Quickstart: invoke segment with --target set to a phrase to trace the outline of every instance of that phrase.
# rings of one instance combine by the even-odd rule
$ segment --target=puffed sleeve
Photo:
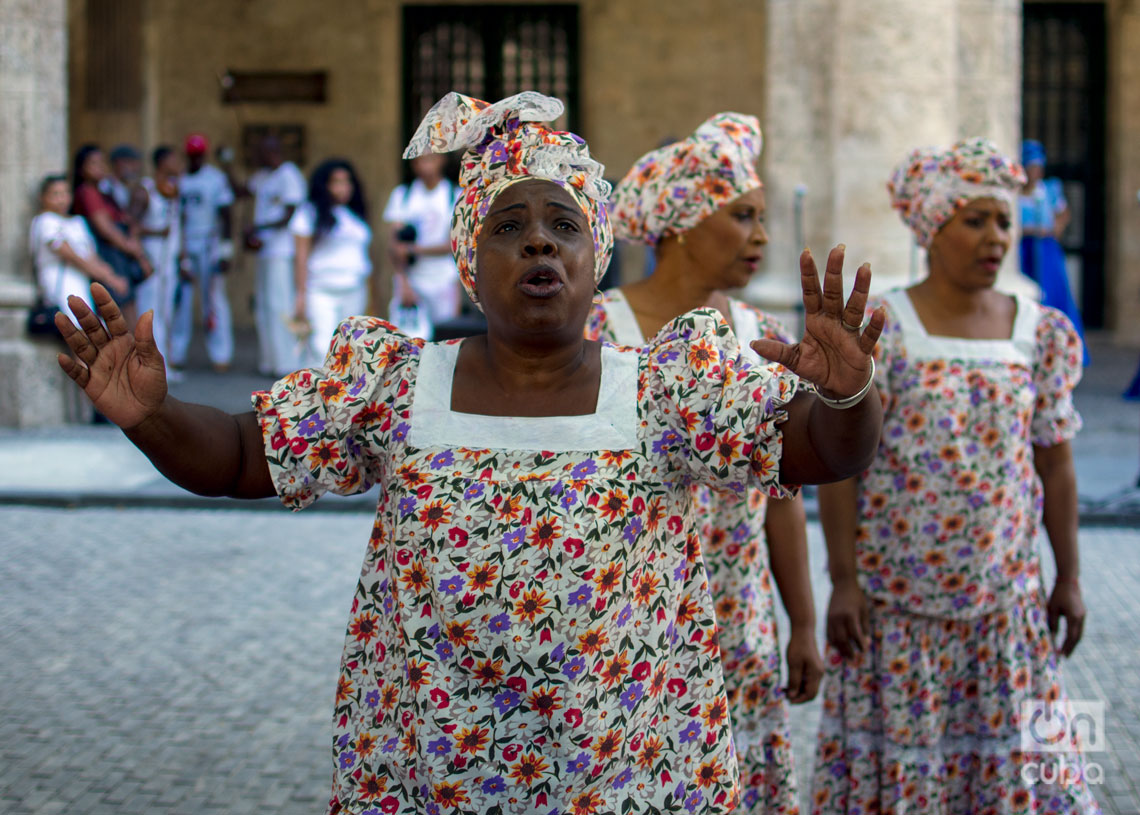
[[[679,461],[695,481],[736,491],[755,485],[774,498],[793,497],[796,489],[780,484],[779,469],[783,440],[780,425],[787,417],[784,407],[796,392],[797,378],[777,365],[756,365],[741,354],[738,340],[717,310],[703,308],[679,317],[664,326],[644,352],[649,353],[649,396],[663,429],[653,441],[654,450]]]
[[[1032,443],[1043,447],[1056,445],[1072,439],[1082,426],[1082,420],[1073,403],[1072,392],[1081,378],[1083,351],[1080,339],[1068,318],[1060,311],[1050,307],[1043,307],[1036,330],[1036,355],[1033,374],[1036,393],[1035,408],[1030,430]]]
[[[322,368],[299,370],[276,382],[269,390],[253,394],[253,403],[259,418],[266,456],[275,489],[284,504],[293,509],[303,509],[327,491],[342,495],[360,494],[382,479],[392,427],[395,399],[409,390],[408,361],[418,358],[423,343],[400,334],[393,326],[377,318],[354,317],[339,324]]]
[[[865,309],[868,316],[876,309],[882,306],[885,312],[885,321],[883,330],[873,350],[872,354],[875,364],[875,382],[882,404],[885,417],[895,409],[896,398],[892,390],[892,382],[905,372],[907,365],[905,350],[902,340],[902,329],[898,317],[888,300],[880,298],[870,298]]]

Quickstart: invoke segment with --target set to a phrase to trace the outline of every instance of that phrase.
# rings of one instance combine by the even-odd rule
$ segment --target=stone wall
[[[1109,4],[1108,29],[1108,116],[1107,193],[1106,314],[1108,326],[1119,341],[1140,346],[1140,246],[1140,90],[1140,4],[1133,0],[1117,0]]]

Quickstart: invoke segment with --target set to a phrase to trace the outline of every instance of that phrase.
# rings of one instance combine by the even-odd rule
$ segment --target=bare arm
[[[1063,657],[1071,655],[1082,635],[1086,611],[1081,595],[1079,581],[1080,572],[1078,539],[1079,517],[1076,479],[1071,446],[1068,442],[1048,447],[1034,446],[1034,466],[1042,482],[1044,496],[1044,526],[1055,558],[1057,578],[1047,606],[1049,626],[1052,634],[1056,637],[1060,617],[1066,620],[1065,640],[1058,650]]]
[[[868,466],[877,448],[883,412],[873,380],[872,352],[885,324],[885,311],[876,309],[866,326],[862,327],[871,278],[870,268],[866,263],[857,271],[851,295],[844,304],[843,264],[845,249],[841,244],[829,253],[822,290],[814,260],[806,248],[799,259],[805,318],[804,337],[795,345],[772,339],[759,339],[750,344],[758,354],[791,370],[829,399],[844,399],[868,388],[859,404],[839,410],[802,391],[788,405],[788,419],[783,425],[783,450],[780,465],[780,481],[790,484],[831,482],[856,475]]]
[[[866,599],[857,581],[857,568],[855,554],[855,539],[858,522],[857,509],[858,481],[853,478],[821,486],[819,490],[820,517],[828,553],[828,567],[832,585],[826,624],[827,640],[845,658],[851,658],[868,647],[869,611]]]
[[[294,261],[295,305],[295,319],[305,319],[307,311],[307,295],[308,261],[312,244],[312,238],[308,236],[294,235],[295,250]]]
[[[253,412],[233,416],[210,407],[183,403],[167,394],[164,362],[154,343],[152,317],[148,314],[139,319],[133,335],[128,333],[126,321],[104,287],[96,283],[91,290],[102,321],[77,297],[69,297],[69,305],[80,321],[78,328],[61,313],[56,316],[56,325],[75,357],[60,353],[58,360],[62,369],[83,389],[99,411],[120,428],[166,477],[188,490],[204,495],[254,498],[274,496],[258,422]]]
[[[62,260],[69,265],[80,270],[89,278],[111,288],[119,294],[125,294],[129,289],[129,284],[123,279],[116,275],[110,266],[97,257],[81,258],[65,240],[57,247],[48,247]]]
[[[809,701],[817,694],[823,668],[815,637],[816,620],[807,550],[806,517],[802,496],[791,499],[771,499],[768,505],[765,526],[772,572],[791,626],[787,655],[788,675],[787,698],[792,705]]]

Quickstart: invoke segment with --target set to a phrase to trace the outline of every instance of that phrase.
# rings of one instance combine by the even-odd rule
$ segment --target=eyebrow
[[[520,202],[499,209],[491,212],[485,217],[489,218],[507,212],[518,209],[525,209],[526,205]],[[581,211],[577,209],[556,201],[549,201],[545,206],[561,209],[571,213],[582,215]]]

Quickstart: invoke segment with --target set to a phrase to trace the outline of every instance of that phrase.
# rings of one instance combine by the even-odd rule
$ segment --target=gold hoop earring
[[[684,245],[686,241],[685,235],[686,234],[682,233],[678,236],[678,244],[680,245]]]

